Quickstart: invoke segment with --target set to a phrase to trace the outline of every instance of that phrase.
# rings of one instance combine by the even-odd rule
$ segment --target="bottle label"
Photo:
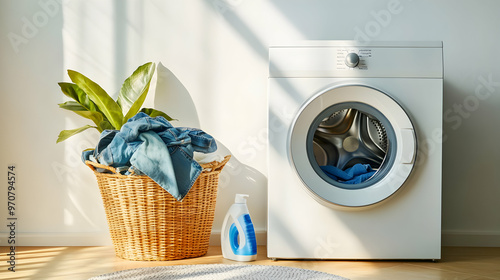
[[[229,231],[229,238],[232,250],[235,255],[243,255],[248,256],[257,254],[257,248],[254,228],[249,214],[244,214],[239,217],[237,222],[240,224],[242,229],[243,229],[243,233],[239,233],[235,223],[232,224]]]

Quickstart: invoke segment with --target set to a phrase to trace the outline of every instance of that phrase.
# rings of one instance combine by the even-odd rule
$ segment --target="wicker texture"
[[[110,232],[116,255],[121,258],[131,260],[149,260],[162,261],[196,257],[206,254],[213,222],[216,202],[219,174],[231,156],[226,156],[222,162],[214,162],[201,165],[205,168],[181,203],[147,176],[125,175],[117,174],[114,168],[87,161],[86,164],[94,171],[100,190],[104,205]],[[104,168],[110,170],[113,174],[96,172],[95,168]]]

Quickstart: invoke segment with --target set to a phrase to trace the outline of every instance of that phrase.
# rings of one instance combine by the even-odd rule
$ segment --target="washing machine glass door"
[[[364,85],[349,85],[331,88],[314,96],[303,105],[293,123],[289,136],[290,159],[305,187],[317,200],[325,204],[358,207],[371,205],[385,200],[401,188],[413,169],[416,155],[416,139],[413,126],[407,114],[398,103],[382,91]]]

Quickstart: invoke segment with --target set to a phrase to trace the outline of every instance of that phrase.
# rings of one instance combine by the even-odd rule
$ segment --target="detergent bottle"
[[[257,249],[254,226],[253,226],[246,203],[246,198],[250,196],[243,194],[236,194],[235,198],[235,202],[229,209],[225,217],[222,227],[221,238],[221,242],[223,257],[229,259],[239,261],[251,261],[256,259]]]

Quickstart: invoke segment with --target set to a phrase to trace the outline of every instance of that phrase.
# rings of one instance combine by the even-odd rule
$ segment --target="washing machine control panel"
[[[372,50],[364,48],[364,49],[343,48],[341,49],[337,49],[337,61],[336,65],[337,70],[352,70],[356,69],[363,70],[367,70],[368,66],[367,62],[372,56]]]
[[[326,43],[320,46],[306,45],[296,47],[284,46],[270,47],[270,77],[334,77],[338,78],[347,77],[418,77],[427,78],[431,77],[442,78],[442,48],[438,46],[434,47],[420,47],[417,42],[415,47],[390,47],[349,44],[340,42],[338,46],[331,43]]]

